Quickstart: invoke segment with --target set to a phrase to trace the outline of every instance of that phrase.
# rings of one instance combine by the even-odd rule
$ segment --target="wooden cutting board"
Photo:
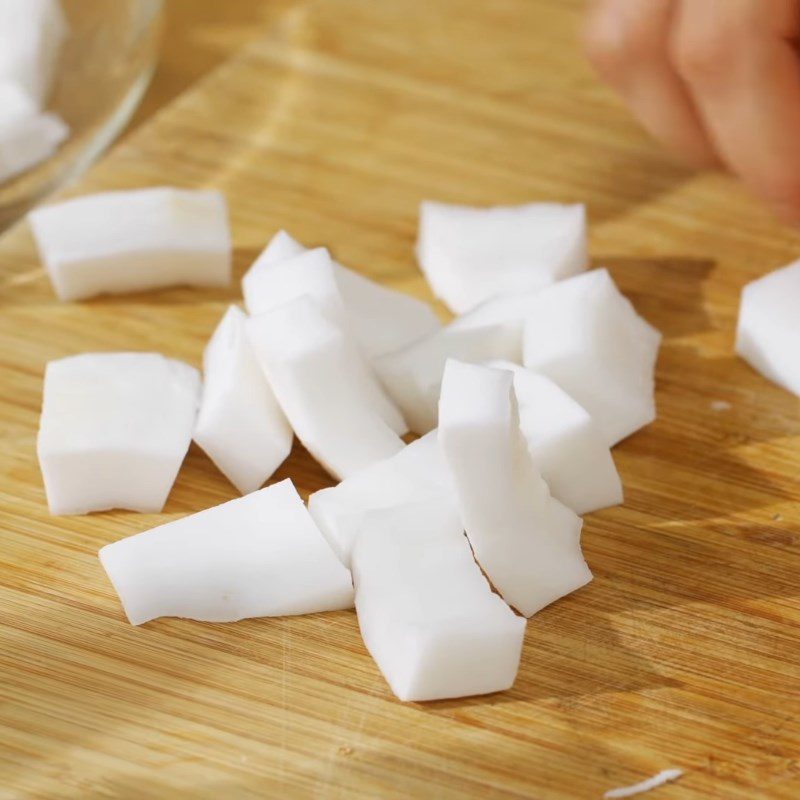
[[[34,451],[44,363],[85,350],[152,349],[198,364],[205,340],[237,291],[174,290],[66,305],[55,301],[24,225],[0,243],[0,798],[33,798],[590,798],[672,766],[687,770],[682,780],[653,794],[661,798],[797,798],[800,788],[800,402],[753,372],[731,352],[739,291],[747,281],[798,256],[800,238],[772,221],[726,177],[682,172],[646,140],[581,62],[575,39],[582,4],[576,0],[332,0],[296,4],[264,39],[200,83],[95,167],[73,192],[165,184],[222,189],[231,201],[237,279],[280,226],[308,244],[328,244],[338,258],[390,286],[430,298],[412,256],[418,203],[425,197],[480,205],[546,199],[587,201],[592,224],[591,251],[596,265],[607,265],[638,309],[666,335],[658,367],[659,420],[615,449],[626,490],[625,506],[587,516],[583,541],[595,582],[537,615],[529,625],[519,678],[511,691],[485,698],[403,705],[394,699],[363,646],[353,612],[215,625],[165,619],[135,629],[128,624],[95,555],[103,544],[234,497],[236,493],[200,451],[192,447],[163,514],[107,513],[78,518],[49,517]],[[274,479],[292,477],[305,495],[331,482],[298,446]]]

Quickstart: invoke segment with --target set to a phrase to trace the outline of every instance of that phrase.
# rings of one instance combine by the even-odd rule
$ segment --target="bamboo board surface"
[[[512,691],[484,698],[405,705],[394,700],[361,642],[353,612],[216,625],[166,619],[131,628],[95,555],[101,545],[236,496],[202,452],[192,447],[163,514],[106,513],[74,518],[50,518],[34,453],[43,369],[48,360],[87,350],[155,349],[198,365],[205,340],[237,291],[172,290],[66,305],[55,301],[23,224],[0,243],[0,798],[374,798],[379,797],[590,798],[672,766],[687,770],[683,779],[654,793],[658,798],[797,798],[800,790],[800,401],[766,382],[732,355],[739,290],[747,281],[798,256],[798,235],[774,223],[726,177],[682,172],[647,141],[583,65],[574,40],[581,4],[576,0],[329,0],[290,7],[271,32],[147,123],[91,171],[72,193],[162,184],[222,189],[231,203],[237,279],[280,226],[308,244],[329,244],[338,258],[390,286],[429,298],[412,256],[418,202],[426,197],[481,205],[547,199],[588,202],[593,261],[607,266],[641,313],[665,333],[658,371],[659,420],[614,451],[626,488],[625,506],[587,516],[583,540],[595,582],[539,614],[529,624],[519,677]],[[274,479],[293,477],[304,496],[331,481],[298,447]]]

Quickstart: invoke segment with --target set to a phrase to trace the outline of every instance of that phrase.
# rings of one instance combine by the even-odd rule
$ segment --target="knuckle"
[[[679,30],[673,40],[670,47],[671,59],[679,75],[690,83],[714,83],[727,75],[731,59],[740,47],[739,37],[736,33],[718,28],[707,32],[688,29]]]
[[[588,59],[601,75],[614,79],[624,76],[632,67],[651,58],[659,45],[659,32],[650,22],[646,15],[623,13],[613,1],[598,5],[590,16],[583,30],[583,46]]]

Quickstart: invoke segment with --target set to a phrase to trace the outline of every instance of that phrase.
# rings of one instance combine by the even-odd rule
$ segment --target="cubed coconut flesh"
[[[50,92],[63,45],[69,33],[68,24],[59,0],[1,0],[0,5],[0,80],[13,82],[22,88],[34,102],[39,110],[43,108]]]
[[[493,362],[490,366],[511,371],[514,376],[514,388],[519,410],[521,432],[526,440],[534,465],[546,481],[553,496],[579,515],[623,503],[623,487],[609,448],[590,416],[582,407],[556,384],[548,378],[509,362]]]
[[[800,260],[748,284],[742,293],[736,344],[736,352],[765,377],[800,397]]]
[[[353,607],[353,590],[349,572],[336,557],[312,521],[292,482],[288,479],[245,496],[107,545],[100,550],[99,557],[118,595],[130,622],[137,625],[165,615],[214,622],[230,622],[252,617],[305,614]]]
[[[437,423],[439,397],[444,366],[448,358],[477,363],[499,359],[517,362],[522,361],[522,342],[524,321],[537,293],[533,291],[514,295],[503,295],[487,300],[442,328],[404,348],[375,359],[373,365],[388,393],[401,410],[411,429],[420,435],[433,429]]]
[[[450,360],[445,369],[440,402],[438,440],[455,485],[463,523],[477,560],[492,583],[507,602],[525,616],[529,616],[556,600],[588,583],[592,576],[582,554],[580,545],[581,519],[551,495],[546,483],[535,467],[520,429],[512,372]]]
[[[386,421],[387,414],[393,408],[374,379],[364,368],[360,355],[345,334],[327,318],[312,298],[304,296],[270,312],[249,318],[247,322],[248,335],[257,358],[277,399],[296,434],[315,459],[337,479],[342,479],[376,462],[394,455],[404,447],[403,441]]]
[[[221,286],[229,284],[231,273],[231,240],[225,198],[218,192],[162,188],[110,192],[80,197],[32,211],[29,218],[38,248],[56,292],[61,300],[77,300],[105,293],[115,294],[176,285]]]
[[[272,260],[270,245],[244,277],[242,283],[246,306],[250,314],[257,317],[303,297],[311,298],[328,322],[337,327],[342,337],[348,340],[346,346],[353,364],[366,388],[375,398],[380,412],[395,433],[402,435],[408,431],[408,426],[397,408],[382,388],[353,336],[349,318],[345,308],[335,279],[333,265],[327,250],[323,248],[306,250],[282,260]],[[279,251],[288,245],[283,237],[275,242]]]
[[[437,441],[437,435],[434,431],[408,445],[392,457],[375,463],[335,486],[319,490],[310,496],[308,506],[310,513],[331,546],[345,565],[349,566],[352,548],[366,514],[372,510],[389,509],[425,499],[442,507],[456,508],[455,491]]]
[[[230,306],[212,336],[204,352],[204,379],[201,405],[193,438],[242,494],[256,490],[269,478],[290,453],[293,436],[292,429],[258,363],[246,332],[246,316],[237,306]]]
[[[16,177],[53,155],[69,135],[69,127],[55,114],[37,112],[30,115],[13,117],[6,122],[0,121],[0,182]]]
[[[655,419],[654,374],[661,334],[637,314],[630,301],[621,294],[607,270],[597,269],[541,290],[525,321],[523,346],[525,366],[552,379],[590,414],[607,444],[612,446]]]
[[[421,203],[417,255],[420,266],[435,294],[455,313],[464,313],[494,295],[522,292],[542,287],[580,272],[588,267],[585,206],[550,203],[534,203],[517,206],[478,208],[429,201]]]
[[[526,624],[491,588],[473,558],[457,512],[433,501],[367,513],[353,551],[352,563],[358,621],[364,642],[397,698],[406,701],[424,701],[483,694],[505,690],[513,684],[518,669]]]
[[[52,514],[80,514],[117,508],[154,513],[162,510],[190,443],[199,401],[200,377],[197,370],[184,363],[153,353],[95,353],[69,357],[48,363],[45,371],[43,405],[37,447],[49,507]]]
[[[39,114],[39,109],[36,103],[20,85],[12,81],[0,78],[0,130],[9,123]]]
[[[334,261],[332,265],[332,273],[347,315],[348,325],[364,355],[369,359],[398,349],[440,328],[441,324],[429,304],[403,293],[389,289]],[[271,265],[307,252],[306,248],[284,231],[278,231],[244,278],[243,285],[246,302],[251,313],[258,313],[262,304],[270,304],[268,286],[260,274],[268,272]]]

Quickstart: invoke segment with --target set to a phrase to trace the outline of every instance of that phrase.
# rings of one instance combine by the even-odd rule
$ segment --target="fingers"
[[[583,37],[587,55],[600,75],[620,93],[644,127],[657,139],[694,166],[708,166],[717,163],[716,154],[687,88],[670,62],[670,32],[677,0],[593,0]]]
[[[795,45],[800,29],[800,4],[792,0],[680,0],[675,11],[671,54],[677,69],[687,86],[718,152],[731,170],[739,175],[750,189],[772,206],[779,216],[789,222],[800,223],[800,62]]]

